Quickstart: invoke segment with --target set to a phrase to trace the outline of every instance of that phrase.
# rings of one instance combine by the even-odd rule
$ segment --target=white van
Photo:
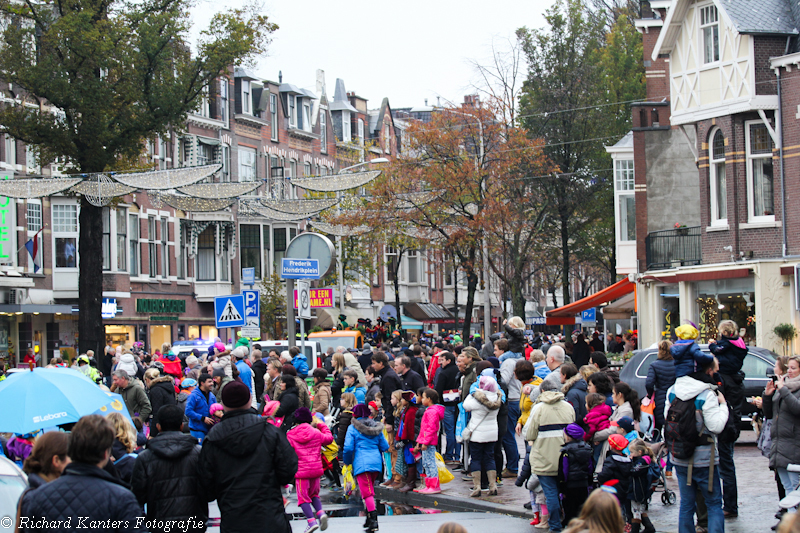
[[[307,340],[305,343],[305,353],[309,369],[309,376],[314,369],[322,366],[322,362],[321,357],[323,356],[320,343]],[[289,351],[289,342],[285,340],[263,340],[251,342],[253,345],[260,344],[263,358],[266,359],[270,350],[276,350],[280,356],[281,351]],[[299,349],[303,345],[298,341],[296,345]]]

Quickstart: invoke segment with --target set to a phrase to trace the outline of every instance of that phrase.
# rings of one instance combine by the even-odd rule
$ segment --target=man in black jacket
[[[260,417],[250,408],[250,393],[247,386],[239,382],[231,382],[223,389],[221,398],[225,413],[223,419],[212,428],[204,441],[200,456],[200,484],[207,502],[217,499],[221,514],[220,533],[248,533],[253,532],[292,533],[283,505],[281,486],[292,482],[297,471],[298,458],[283,432]]]
[[[264,391],[265,385],[264,377],[267,372],[267,366],[263,359],[261,350],[254,349],[251,355],[253,360],[252,367],[257,402],[261,402]]]
[[[205,531],[208,517],[208,506],[199,489],[199,479],[198,464],[201,448],[193,436],[181,432],[183,413],[177,405],[167,405],[158,410],[158,436],[149,440],[145,450],[139,454],[134,464],[131,482],[132,490],[141,506],[147,506],[146,516],[150,532],[169,531],[166,526],[170,521],[185,520],[189,531]]]
[[[95,531],[146,531],[142,510],[133,494],[122,481],[103,470],[110,458],[115,432],[111,423],[101,415],[89,415],[81,418],[71,432],[68,454],[72,461],[65,469],[61,477],[25,495],[22,504],[19,522],[19,531],[41,531],[41,524],[34,524],[34,520],[46,520],[48,524],[59,524],[51,527],[47,530],[69,532],[82,528],[91,529]],[[119,521],[116,526],[109,525],[107,521]]]
[[[416,392],[420,389],[426,387],[425,381],[418,373],[411,369],[412,363],[411,358],[406,355],[395,358],[395,371],[402,383],[403,390]]]
[[[461,455],[460,443],[456,442],[455,427],[458,415],[458,404],[460,400],[460,393],[459,386],[461,378],[461,374],[455,362],[455,357],[451,352],[443,351],[438,354],[439,364],[442,369],[436,381],[436,390],[445,409],[443,423],[446,440],[446,444],[444,456],[445,461],[457,463]]]

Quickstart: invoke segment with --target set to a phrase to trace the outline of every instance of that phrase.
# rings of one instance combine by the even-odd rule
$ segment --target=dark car
[[[777,355],[767,349],[756,347],[748,347],[748,352],[741,370],[745,373],[744,392],[746,398],[762,395],[770,376],[774,373],[774,367]],[[620,371],[620,380],[627,383],[643,397],[646,395],[646,379],[649,367],[657,357],[658,351],[655,347],[649,349],[637,350],[631,358]],[[743,424],[750,425],[750,415],[758,410],[751,404],[746,402],[743,406]],[[702,351],[709,352],[707,343],[700,345]]]

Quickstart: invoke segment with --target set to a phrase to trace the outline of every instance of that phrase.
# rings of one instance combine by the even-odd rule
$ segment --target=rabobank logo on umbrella
[[[65,417],[67,417],[67,412],[60,412],[58,413],[52,413],[42,416],[33,416],[33,423],[38,423],[50,421]]]
[[[281,277],[285,279],[319,279],[320,275],[319,266],[319,261],[316,259],[305,259],[283,258],[282,262]]]

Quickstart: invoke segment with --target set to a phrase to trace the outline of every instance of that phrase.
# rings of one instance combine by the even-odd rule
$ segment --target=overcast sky
[[[280,70],[283,74],[283,81],[315,91],[316,69],[325,70],[328,97],[332,98],[336,78],[343,78],[347,90],[369,99],[369,108],[377,108],[386,96],[394,108],[422,105],[427,97],[431,106],[440,95],[442,105],[448,100],[460,104],[464,95],[475,92],[472,86],[478,80],[469,60],[487,62],[491,57],[492,44],[502,48],[514,39],[514,31],[522,25],[538,29],[544,25],[543,13],[552,4],[552,0],[538,0],[523,2],[516,0],[460,0],[403,0],[396,2],[358,0],[338,1],[305,0],[301,2],[265,0],[264,10],[280,28],[275,34],[269,55],[259,59],[255,72],[257,76],[276,81]],[[201,0],[194,11],[195,30],[206,26],[213,10],[237,4],[242,1],[218,2]]]

